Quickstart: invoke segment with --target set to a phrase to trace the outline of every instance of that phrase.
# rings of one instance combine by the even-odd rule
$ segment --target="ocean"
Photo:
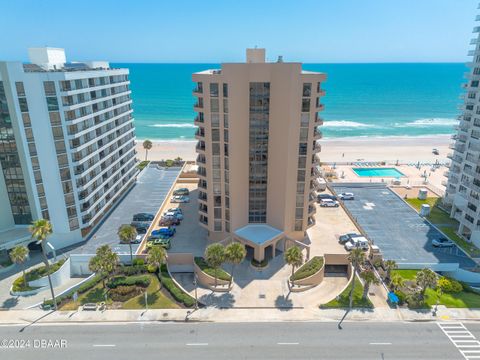
[[[425,135],[451,134],[459,112],[457,108],[461,101],[459,97],[462,92],[461,85],[465,81],[463,76],[467,69],[463,63],[392,63],[390,64],[303,64],[305,70],[325,72],[328,77],[324,87],[327,93],[323,100],[326,110],[321,114],[325,121],[322,131],[325,138],[352,137],[418,136]],[[141,139],[162,140],[194,140],[193,105],[195,99],[192,95],[193,84],[191,80],[191,73],[211,68],[218,68],[219,64],[111,64],[115,66],[129,68],[137,137]]]

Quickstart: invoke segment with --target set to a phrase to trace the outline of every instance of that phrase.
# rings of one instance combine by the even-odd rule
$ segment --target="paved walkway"
[[[436,316],[433,315],[431,310],[415,311],[404,309],[396,309],[352,310],[346,314],[346,310],[338,309],[323,310],[319,309],[291,309],[287,311],[280,309],[230,309],[226,310],[210,307],[197,310],[190,314],[191,310],[183,309],[147,310],[108,310],[103,312],[97,311],[64,311],[50,312],[38,310],[13,310],[1,312],[0,325],[13,324],[22,324],[28,326],[34,323],[71,323],[84,322],[88,323],[97,322],[101,323],[110,322],[175,321],[184,322],[187,316],[190,321],[236,322],[318,321],[340,322],[343,317],[345,322],[354,321],[392,322],[399,321],[475,321],[480,320],[480,309],[475,310],[467,309],[450,309],[440,306]]]

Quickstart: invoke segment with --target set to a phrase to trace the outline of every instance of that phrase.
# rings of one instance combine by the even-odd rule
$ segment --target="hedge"
[[[169,292],[175,300],[182,303],[187,307],[192,307],[195,303],[195,299],[190,296],[191,295],[186,294],[183,290],[179,288],[171,278],[168,272],[165,264],[161,265],[160,279],[162,284]]]
[[[147,272],[147,266],[143,264],[139,265],[122,266],[120,272],[121,273],[124,275],[129,276],[135,275]]]
[[[60,296],[57,296],[56,299],[57,305],[59,305],[64,301],[72,299],[74,293],[77,292],[80,294],[84,293],[88,291],[94,287],[102,280],[102,276],[100,275],[96,275],[89,280],[85,282],[81,285],[75,290],[72,290]],[[49,300],[45,300],[43,304],[44,306],[48,306],[52,307],[53,305],[53,300],[51,299]]]
[[[107,283],[107,287],[111,289],[114,289],[120,286],[135,286],[148,287],[151,281],[150,277],[146,275],[141,275],[143,276],[133,276],[127,277],[121,276],[113,278],[112,280]]]
[[[194,259],[196,264],[197,264],[202,271],[209,275],[213,277],[215,277],[215,269],[209,266],[205,259],[202,257],[195,257]],[[217,278],[221,280],[227,281],[231,281],[231,275],[219,267],[217,270]]]
[[[319,256],[315,256],[297,270],[290,278],[291,281],[294,281],[303,279],[308,277],[314,274],[320,270],[323,265],[324,261],[323,257]]]
[[[149,163],[151,161],[141,161],[137,166],[137,167],[139,170],[143,170]]]

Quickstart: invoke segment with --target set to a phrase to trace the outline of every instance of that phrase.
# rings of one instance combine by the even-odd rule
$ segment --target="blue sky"
[[[61,0],[0,0],[1,60],[26,60],[28,47],[45,45],[66,48],[68,60],[108,60],[114,62],[205,62],[242,61],[245,47],[267,47],[267,57],[273,59],[282,54],[287,61],[317,62],[321,63],[354,62],[465,62],[473,27],[480,24],[475,22],[478,0],[245,0],[115,0]]]

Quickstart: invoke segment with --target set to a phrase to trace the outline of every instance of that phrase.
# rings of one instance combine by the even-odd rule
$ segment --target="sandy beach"
[[[363,137],[341,138],[323,139],[319,141],[322,147],[322,151],[318,154],[322,162],[344,162],[367,161],[382,161],[408,163],[420,161],[423,162],[447,161],[446,155],[450,152],[448,146],[453,140],[450,139],[450,135],[437,135],[425,137]],[[196,156],[195,150],[196,140],[190,140],[188,141],[154,141],[153,146],[148,155],[148,160],[158,160],[175,158],[179,156],[183,159],[188,160],[195,160]],[[139,159],[144,160],[145,156],[145,151],[142,145],[142,141],[138,140],[137,149]],[[431,150],[436,147],[439,151],[440,155],[434,155]]]

